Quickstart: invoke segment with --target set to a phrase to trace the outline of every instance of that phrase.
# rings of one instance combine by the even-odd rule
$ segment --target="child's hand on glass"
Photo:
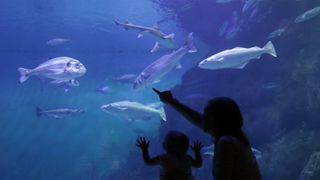
[[[145,137],[141,137],[137,139],[136,142],[136,146],[142,149],[143,150],[147,150],[149,146],[150,142],[151,141],[146,140]]]
[[[191,145],[191,149],[195,152],[197,153],[197,152],[201,153],[200,152],[203,147],[202,143],[198,140],[197,140],[193,142],[193,145]]]

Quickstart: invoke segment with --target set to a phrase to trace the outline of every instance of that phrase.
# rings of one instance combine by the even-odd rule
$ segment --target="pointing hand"
[[[171,91],[164,91],[160,92],[160,91],[154,88],[152,88],[154,92],[158,94],[159,97],[162,102],[168,104],[174,100],[173,96],[172,95]]]

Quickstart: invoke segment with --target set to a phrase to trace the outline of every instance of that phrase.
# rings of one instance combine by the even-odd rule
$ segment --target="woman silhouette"
[[[202,114],[181,103],[173,97],[170,91],[165,91],[161,92],[154,88],[153,89],[159,96],[160,100],[164,103],[169,104],[184,116],[187,120],[211,135],[211,136],[215,138],[215,144],[214,153],[212,174],[215,180],[261,180],[261,177],[258,165],[254,156],[251,150],[251,146],[248,139],[242,130],[243,120],[239,107],[231,98],[225,97],[221,97],[210,100],[204,109],[204,113]]]

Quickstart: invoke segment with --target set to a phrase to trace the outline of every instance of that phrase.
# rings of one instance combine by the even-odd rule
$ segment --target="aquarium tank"
[[[213,143],[211,136],[189,122],[170,105],[162,103],[152,87],[161,91],[170,90],[176,99],[201,113],[209,100],[221,96],[233,98],[239,105],[244,119],[243,130],[248,136],[264,180],[320,180],[320,172],[320,0],[91,0],[0,0],[0,80],[1,84],[0,105],[0,180],[157,180],[160,175],[160,166],[147,166],[143,160],[141,151],[135,143],[140,136],[150,140],[149,153],[154,156],[165,152],[162,143],[167,132],[174,130],[185,133],[192,142],[199,139],[205,147],[201,152],[203,163],[202,168],[192,168],[193,177],[200,180],[213,179],[212,173]],[[189,147],[188,154],[194,155]]]

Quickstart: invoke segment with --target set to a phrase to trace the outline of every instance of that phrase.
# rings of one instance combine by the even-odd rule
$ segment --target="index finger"
[[[152,88],[154,92],[156,92],[158,94],[162,93],[161,92],[155,88]]]

